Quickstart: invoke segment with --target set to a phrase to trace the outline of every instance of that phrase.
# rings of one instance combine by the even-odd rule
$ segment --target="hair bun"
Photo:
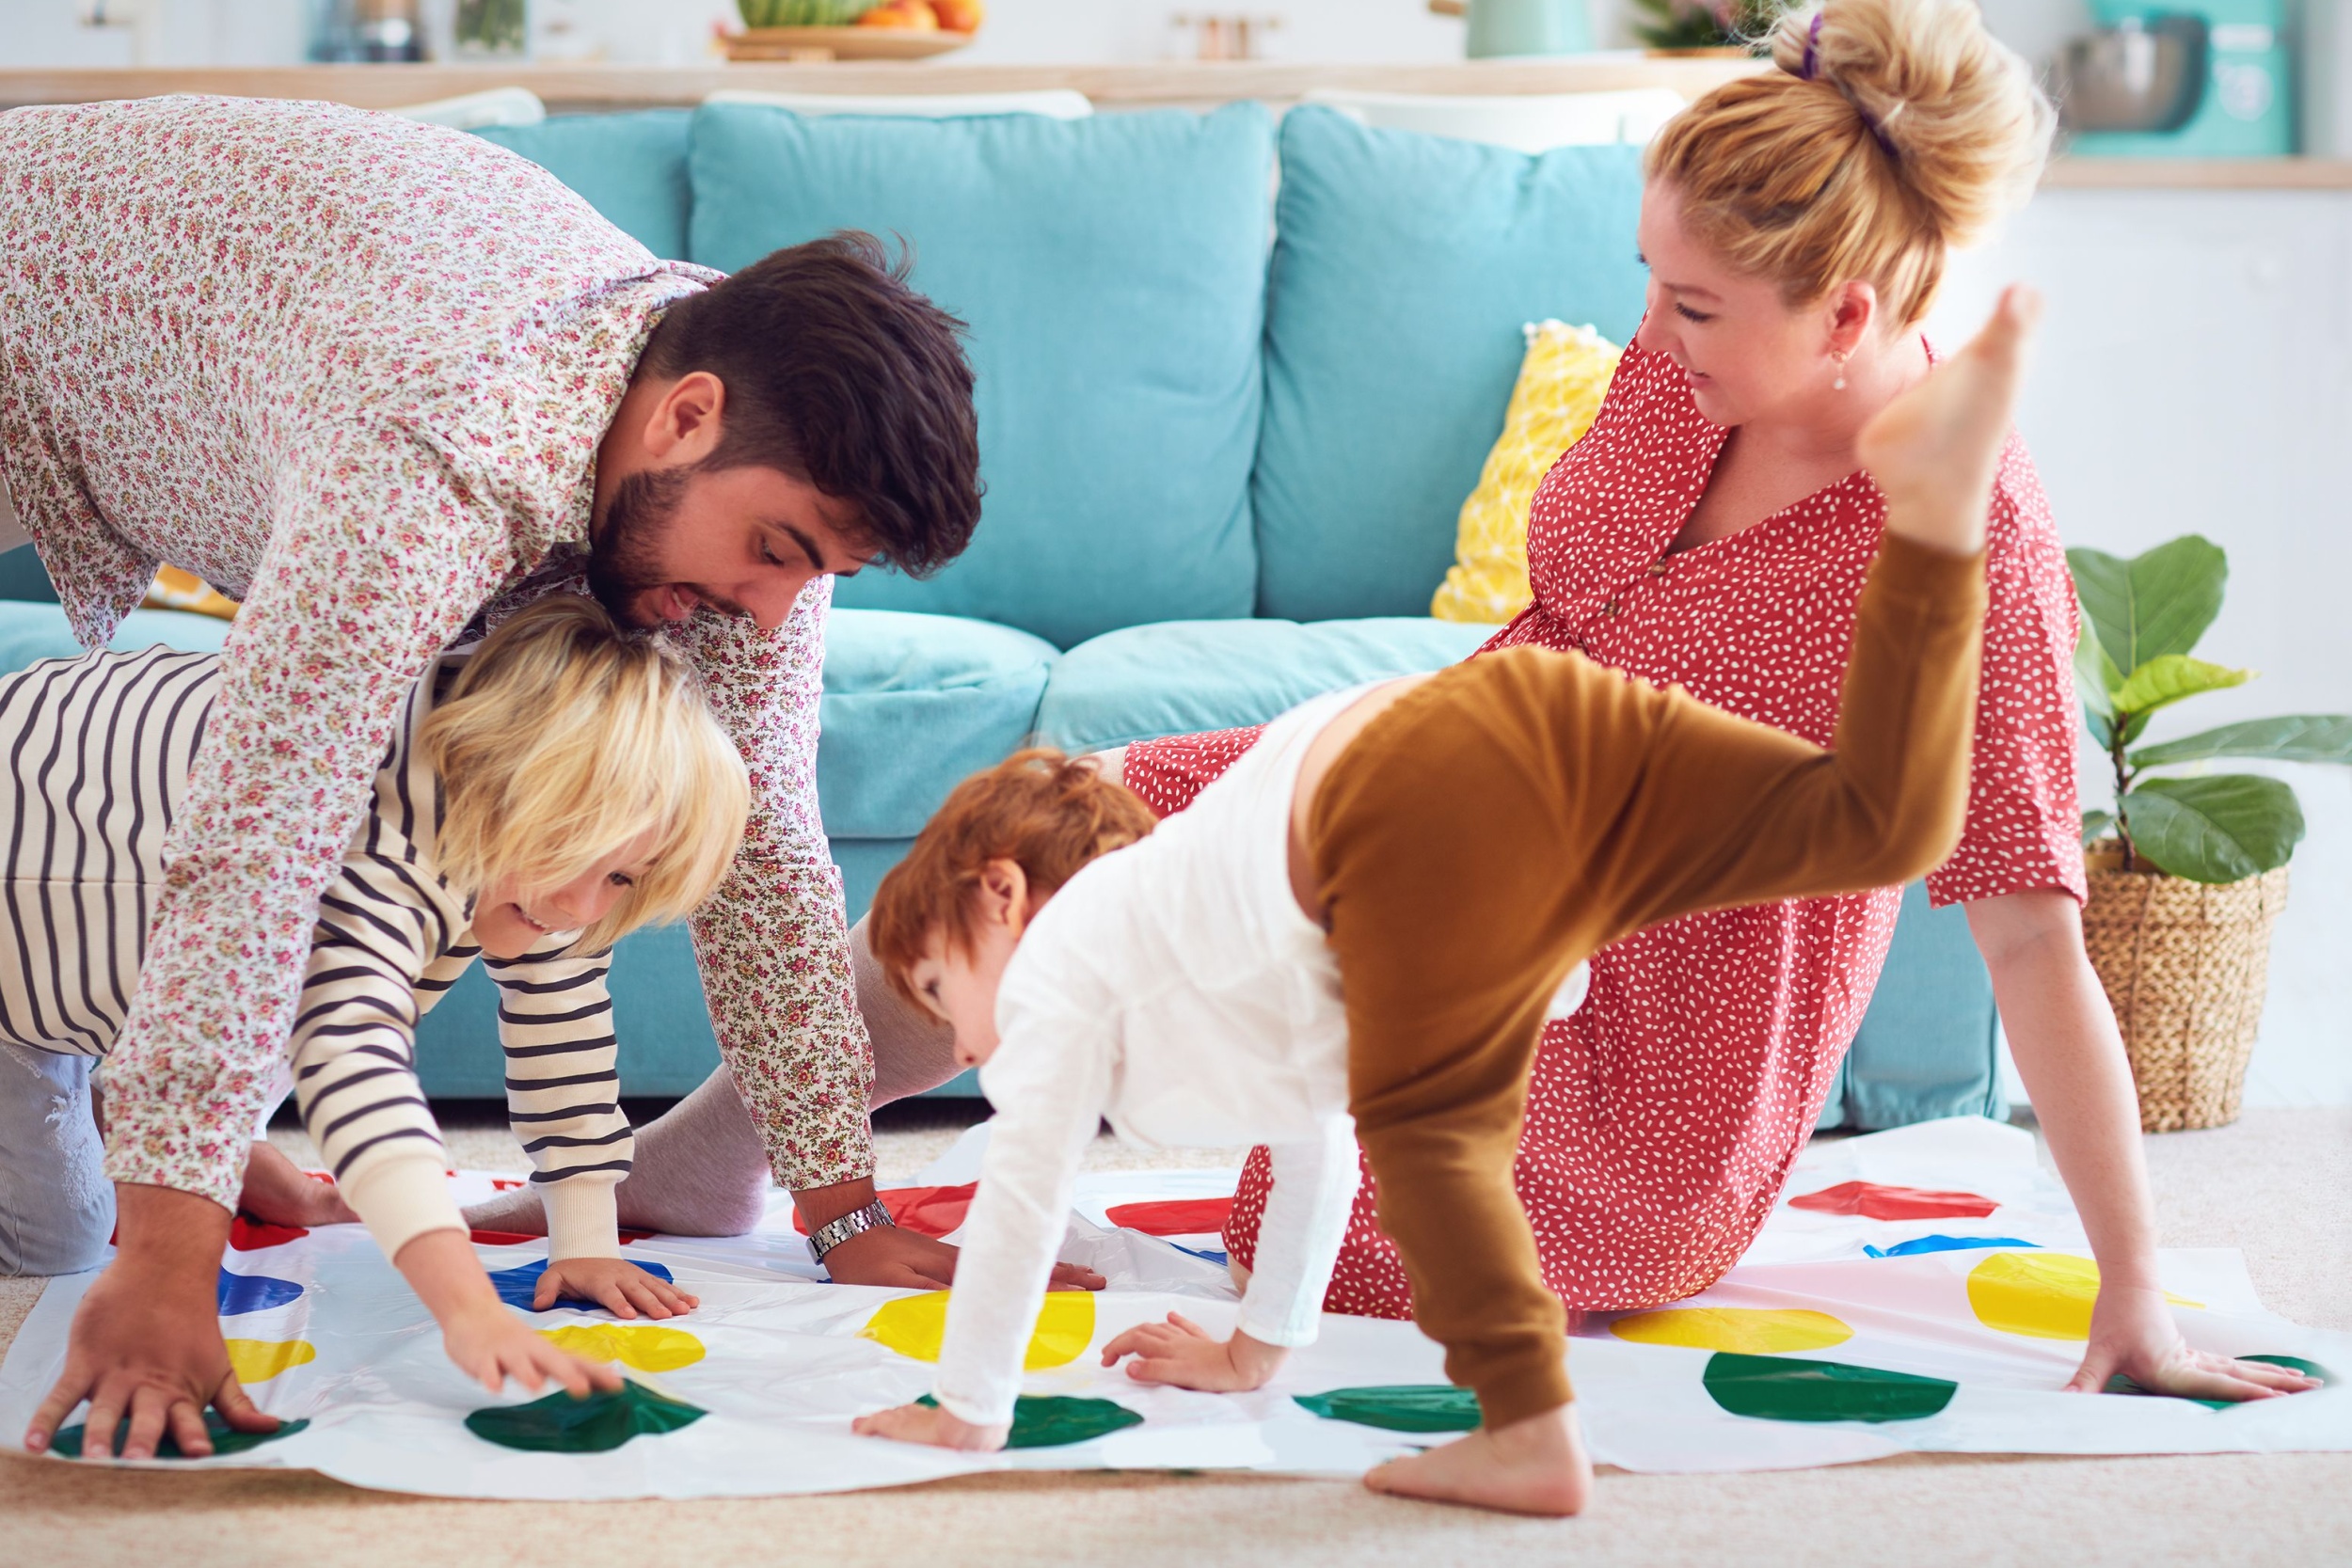
[[[1917,208],[1947,245],[1966,245],[1982,238],[2029,196],[2046,158],[2057,117],[2026,61],[1986,32],[1976,0],[1836,0],[1785,13],[1771,37],[1772,58],[1786,71],[1811,79],[1848,100],[1864,133],[1879,141]]]

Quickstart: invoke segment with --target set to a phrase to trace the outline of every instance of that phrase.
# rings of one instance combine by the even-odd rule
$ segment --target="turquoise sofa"
[[[1632,239],[1640,191],[1637,153],[1613,147],[1529,155],[1465,142],[1366,128],[1327,108],[1273,116],[1260,105],[1092,117],[805,118],[767,106],[723,103],[696,109],[565,118],[481,134],[544,166],[654,251],[724,269],[844,227],[901,237],[915,250],[914,282],[970,324],[987,502],[973,547],[931,580],[871,574],[840,582],[828,632],[818,780],[824,820],[853,917],[955,781],[1032,741],[1075,751],[1263,721],[1319,690],[1461,659],[1487,632],[1428,619],[1428,599],[1451,561],[1455,514],[1502,423],[1529,320],[1560,316],[1623,341],[1639,320],[1645,284]],[[1998,1107],[1991,991],[1958,911],[1931,914],[1915,888],[1874,1006],[1825,1123],[1869,1126]],[[619,952],[614,988],[628,1092],[682,1094],[717,1060],[685,936],[675,929],[632,937]],[[473,978],[431,1016],[418,1046],[428,1092],[446,1097],[499,1093],[491,988]],[[71,650],[54,608],[0,605],[0,661]],[[125,638],[216,645],[219,624],[185,627],[143,611]],[[42,597],[37,564],[0,562],[0,594]]]

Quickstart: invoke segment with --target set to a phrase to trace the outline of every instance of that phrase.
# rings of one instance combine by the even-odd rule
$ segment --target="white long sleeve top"
[[[1270,1145],[1274,1182],[1238,1326],[1256,1339],[1287,1347],[1311,1342],[1358,1184],[1359,1163],[1347,1104],[1347,1035],[1337,966],[1321,929],[1299,910],[1287,873],[1289,816],[1299,768],[1314,738],[1361,689],[1321,696],[1278,720],[1236,765],[1148,838],[1090,863],[1047,901],[1025,933],[1000,986],[996,1014],[1001,1041],[980,1082],[997,1115],[965,1230],[934,1393],[943,1408],[976,1425],[1010,1421],[1025,1350],[1066,1225],[1079,1157],[1105,1117],[1121,1137],[1144,1147]]]

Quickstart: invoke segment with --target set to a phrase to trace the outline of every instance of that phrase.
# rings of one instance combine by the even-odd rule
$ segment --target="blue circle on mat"
[[[219,1271],[216,1291],[219,1315],[225,1317],[272,1309],[295,1300],[303,1293],[303,1287],[294,1282],[267,1275],[240,1274],[223,1267]]]
[[[489,1277],[501,1300],[512,1306],[528,1310],[542,1310],[533,1306],[538,1280],[548,1265],[545,1259],[516,1267],[491,1272]],[[640,1269],[666,1282],[675,1283],[674,1276],[666,1267],[656,1262],[629,1259]],[[564,1295],[548,1311],[567,1304],[600,1309],[602,1304],[575,1296]]]

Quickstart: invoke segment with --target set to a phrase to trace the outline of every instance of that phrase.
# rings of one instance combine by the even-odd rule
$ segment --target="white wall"
[[[2202,532],[2228,550],[2233,576],[2224,610],[2198,651],[2201,657],[2263,672],[2260,681],[2181,705],[2151,730],[2157,739],[2247,718],[2352,708],[2352,193],[2043,191],[1996,246],[1962,260],[1930,326],[1938,342],[1958,343],[1981,317],[2003,281],[2033,281],[2050,300],[2045,339],[2020,418],[2067,542],[2130,555],[2185,532]],[[2276,935],[2269,1004],[2248,1087],[2252,1103],[2352,1103],[2352,769],[2278,767],[2301,796],[2310,833],[2294,863],[2291,901]],[[2104,759],[2085,745],[2085,804],[2106,803]]]

